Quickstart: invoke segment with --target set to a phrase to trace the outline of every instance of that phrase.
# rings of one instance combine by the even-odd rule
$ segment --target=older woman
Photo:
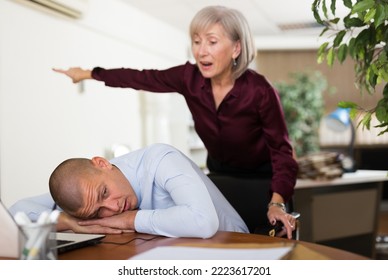
[[[85,70],[81,68],[71,68],[67,70],[55,69],[53,70],[67,75],[76,83],[86,79],[93,79],[104,82],[109,87],[125,87],[160,93],[165,92],[176,92],[183,95],[192,114],[196,131],[204,143],[208,153],[207,164],[210,172],[223,174],[266,177],[271,178],[270,198],[257,198],[259,203],[265,203],[268,208],[266,215],[271,224],[281,221],[290,239],[296,222],[294,217],[286,213],[284,204],[292,198],[298,167],[293,157],[292,147],[290,143],[282,109],[278,94],[265,77],[247,67],[255,56],[256,51],[247,21],[239,11],[220,6],[208,6],[199,11],[192,20],[190,27],[190,33],[192,44],[192,52],[197,64],[188,63],[163,70],[140,70],[126,68],[114,69],[105,69],[98,67],[91,70]],[[236,192],[240,191],[236,185]]]

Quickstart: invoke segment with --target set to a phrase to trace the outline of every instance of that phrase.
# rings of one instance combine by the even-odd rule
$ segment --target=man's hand
[[[119,214],[108,217],[98,219],[86,220],[80,220],[78,221],[78,225],[83,226],[97,226],[105,228],[110,228],[119,229],[123,231],[128,231],[128,230],[132,231],[135,230],[134,225],[135,216],[136,216],[138,210],[133,210],[131,211],[127,211]]]
[[[58,219],[57,226],[57,231],[63,231],[70,230],[77,233],[81,233],[104,234],[120,234],[124,232],[124,231],[120,229],[97,225],[98,224],[86,225],[81,225],[78,223],[82,220],[80,220],[63,212],[62,211]]]

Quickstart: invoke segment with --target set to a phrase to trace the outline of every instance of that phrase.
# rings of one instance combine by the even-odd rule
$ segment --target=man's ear
[[[96,156],[91,159],[92,163],[95,167],[106,169],[110,169],[112,168],[112,164],[106,159],[102,157]]]

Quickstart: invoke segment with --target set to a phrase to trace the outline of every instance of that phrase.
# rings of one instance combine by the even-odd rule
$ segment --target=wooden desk
[[[366,256],[370,258],[375,258],[375,242],[378,224],[378,217],[381,198],[381,194],[383,182],[388,180],[387,171],[367,170],[359,170],[353,173],[345,173],[343,177],[328,181],[298,180],[295,188],[294,203],[294,210],[301,213],[300,222],[300,229],[299,236],[300,240],[322,244],[342,249]]]
[[[312,252],[329,259],[358,260],[368,258],[342,250],[321,245],[299,241],[291,240],[260,235],[225,232],[218,232],[213,238],[207,239],[185,238],[170,238],[145,234],[135,233],[127,233],[119,235],[109,235],[103,239],[103,242],[125,243],[131,241],[129,243],[122,245],[103,243],[93,246],[83,248],[64,253],[59,255],[59,260],[120,260],[127,259],[135,255],[159,246],[168,246],[182,244],[192,244],[200,246],[210,246],[216,244],[242,244],[255,243],[257,244],[287,242],[288,243],[297,243],[308,249]],[[297,259],[311,259],[311,254],[306,254],[303,257],[299,255]]]

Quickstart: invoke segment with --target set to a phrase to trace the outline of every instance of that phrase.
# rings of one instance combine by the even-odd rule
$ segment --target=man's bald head
[[[71,215],[76,216],[77,211],[83,206],[82,192],[81,187],[81,181],[86,179],[99,173],[100,171],[93,165],[91,160],[83,158],[73,158],[64,161],[54,170],[50,177],[49,182],[50,193],[57,204],[60,207],[66,212]]]

